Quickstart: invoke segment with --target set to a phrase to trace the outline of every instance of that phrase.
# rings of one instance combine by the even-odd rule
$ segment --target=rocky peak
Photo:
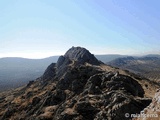
[[[66,52],[64,56],[60,56],[56,64],[54,63],[53,63],[47,68],[42,77],[43,79],[44,80],[51,79],[55,77],[55,76],[58,77],[63,76],[71,66],[74,67],[72,66],[84,65],[85,63],[89,63],[93,65],[98,65],[102,63],[103,62],[98,61],[94,55],[90,53],[87,49],[80,47],[73,47],[71,48]]]
[[[56,65],[57,69],[57,76],[62,76],[62,74],[64,74],[67,70],[69,67],[69,65],[76,66],[81,65],[87,63],[94,65],[99,65],[103,62],[98,61],[94,55],[90,53],[87,49],[80,47],[73,47],[71,48],[66,52],[64,56],[60,56],[58,60]]]
[[[94,55],[90,53],[87,49],[80,47],[73,47],[71,48],[66,52],[64,56],[60,56],[59,61],[58,59],[57,65],[58,67],[65,62],[65,63],[69,63],[69,61],[74,61],[78,64],[84,64],[85,62],[95,65],[99,65],[100,63],[95,57]]]
[[[93,62],[93,64],[99,63],[98,62],[98,61],[94,56],[94,55],[90,53],[87,49],[80,47],[73,47],[71,48],[66,52],[64,56],[67,58],[76,60],[79,61],[77,60],[82,60],[83,59],[87,61],[85,62]]]

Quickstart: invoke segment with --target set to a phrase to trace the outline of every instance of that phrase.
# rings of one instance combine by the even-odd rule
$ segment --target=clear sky
[[[130,55],[137,54],[155,54],[160,53],[160,6],[160,0],[0,0],[0,57],[15,57],[38,58],[42,58],[55,55],[63,55],[70,47],[75,46],[80,46],[84,47],[88,49],[94,54],[126,54]]]

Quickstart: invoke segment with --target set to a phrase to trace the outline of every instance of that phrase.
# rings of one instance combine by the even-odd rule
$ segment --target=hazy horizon
[[[42,57],[35,57],[37,56],[33,57],[29,57],[25,56],[26,57],[20,56],[8,56],[0,57],[0,59],[3,58],[17,58],[30,59],[43,59],[51,57],[56,57],[66,54],[64,53],[65,54],[55,55],[48,56]],[[116,55],[119,56],[117,55],[124,56],[129,56],[138,57],[142,57],[148,55],[160,55],[160,54],[104,54],[106,53],[102,54],[97,54],[91,53],[97,56],[99,56],[103,55],[101,56],[105,55],[103,56],[108,55]]]
[[[45,58],[51,56],[63,55],[67,50],[73,46],[81,46],[86,48],[92,53],[98,55],[109,54],[132,55],[160,54],[160,43],[159,36],[160,26],[159,7],[160,1],[156,0],[151,1],[149,0],[141,0],[143,1],[136,0],[132,1],[126,0],[113,0],[109,1],[103,0],[98,1],[94,0],[83,0],[79,1],[71,0],[66,1],[62,0],[56,1],[49,0],[45,1],[41,0],[29,0],[25,1],[17,0],[8,0],[6,1],[0,1],[0,33],[1,31],[0,38],[1,43],[0,46],[0,58],[5,57],[11,57],[36,58]]]

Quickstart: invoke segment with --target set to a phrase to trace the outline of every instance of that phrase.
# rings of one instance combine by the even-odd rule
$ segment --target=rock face
[[[148,106],[142,111],[141,112],[141,117],[140,117],[135,120],[159,120],[160,118],[160,90],[157,90],[157,94],[156,92],[154,99],[153,97],[151,104]],[[143,114],[148,115],[148,117],[143,116]]]
[[[97,60],[89,51],[84,48],[77,47],[73,47],[68,50],[64,56],[61,56],[56,64],[52,64],[48,67],[43,75],[38,79],[30,83],[25,87],[12,93],[14,97],[13,98],[5,96],[0,102],[0,116],[2,120],[9,120],[7,119],[16,120],[55,120],[128,120],[132,117],[125,117],[125,113],[134,114],[138,113],[151,103],[151,99],[145,98],[144,95],[145,93],[143,88],[138,81],[134,78],[127,75],[121,74],[118,72],[112,71],[112,69],[104,70],[101,66],[102,63]],[[110,66],[105,66],[108,68]]]
[[[46,80],[54,78],[55,74],[55,65],[57,64],[53,63],[49,65],[45,71],[42,77],[43,80],[45,80],[48,79]]]
[[[57,67],[57,76],[62,76],[69,67],[69,66],[67,65],[72,64],[72,66],[76,66],[87,63],[94,65],[99,65],[103,62],[98,61],[94,55],[89,52],[89,51],[84,48],[80,47],[73,47],[67,51],[64,56],[60,56],[58,60],[56,65]]]
[[[100,63],[95,57],[94,55],[89,52],[89,51],[84,48],[78,47],[73,47],[67,51],[64,56],[66,58],[71,59],[69,60],[74,60],[78,63],[76,64],[84,64],[85,62],[89,63],[93,65],[99,65]]]

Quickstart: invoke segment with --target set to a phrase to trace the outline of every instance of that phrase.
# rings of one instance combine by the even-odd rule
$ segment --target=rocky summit
[[[126,113],[131,114],[138,114],[151,103],[152,97],[156,90],[159,86],[155,83],[149,80],[123,70],[105,65],[105,64],[97,60],[89,51],[84,48],[78,47],[73,47],[67,51],[64,56],[60,56],[57,62],[50,64],[42,76],[35,80],[29,82],[26,86],[10,91],[0,93],[0,118],[3,120],[129,120],[133,118],[130,116],[126,116]]]

